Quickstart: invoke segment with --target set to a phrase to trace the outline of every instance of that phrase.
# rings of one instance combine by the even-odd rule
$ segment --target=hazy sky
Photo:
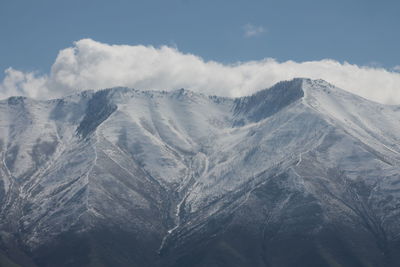
[[[324,59],[332,59],[341,64],[349,63],[361,68],[376,68],[385,70],[396,76],[391,88],[399,87],[397,80],[400,69],[400,0],[279,0],[274,1],[260,0],[148,0],[144,1],[124,0],[70,0],[66,1],[52,0],[0,0],[0,97],[9,95],[15,89],[22,94],[30,88],[41,86],[54,76],[50,68],[55,65],[61,66],[56,58],[63,49],[72,47],[79,52],[80,58],[85,58],[83,47],[89,43],[82,42],[80,46],[73,42],[89,38],[101,44],[124,44],[134,47],[141,45],[159,47],[166,46],[174,48],[181,54],[197,55],[200,61],[212,61],[227,65],[240,62],[246,64],[251,60],[261,61],[267,58],[272,58],[279,62],[294,61],[299,63],[311,61],[319,62]],[[69,77],[69,86],[95,86],[91,83],[72,83],[77,79]],[[22,81],[31,82],[25,89],[17,88]],[[118,85],[135,86],[138,83],[126,83],[122,82]],[[142,58],[144,63],[150,62],[148,58]],[[278,74],[276,78],[289,76]],[[263,84],[270,85],[272,79]],[[107,81],[104,85],[115,85]],[[30,97],[39,93],[28,93]],[[309,73],[296,71],[296,74]],[[242,87],[248,84],[241,82]],[[230,93],[235,96],[241,93]],[[297,68],[302,68],[301,63]]]

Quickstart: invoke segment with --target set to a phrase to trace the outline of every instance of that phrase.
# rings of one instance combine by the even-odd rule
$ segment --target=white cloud
[[[397,65],[393,67],[393,70],[397,72],[400,72],[400,65]]]
[[[291,61],[279,62],[273,59],[266,59],[258,61],[252,61],[228,65],[212,61],[205,61],[201,58],[194,55],[181,53],[174,48],[164,46],[159,48],[147,46],[110,45],[86,39],[75,42],[74,46],[60,51],[53,65],[49,74],[43,75],[32,73],[26,73],[10,68],[5,71],[6,76],[0,85],[0,99],[13,95],[22,95],[38,98],[47,98],[58,97],[87,89],[99,89],[117,86],[124,86],[144,90],[170,90],[184,88],[207,94],[227,96],[239,96],[248,95],[262,89],[267,88],[279,81],[291,79],[295,77],[308,77],[314,79],[323,79],[335,85],[351,92],[381,103],[400,104],[400,73],[386,70],[382,68],[357,66],[357,65],[329,60],[298,62]]]
[[[5,77],[3,81],[0,85],[0,99],[8,96],[17,95],[21,95],[33,97],[35,98],[40,97],[40,94],[45,93],[48,89],[46,85],[47,80],[47,76],[38,76],[31,72],[24,73],[24,72],[16,70],[12,68],[5,69]]]
[[[262,34],[266,31],[264,27],[260,26],[256,26],[251,24],[247,24],[243,26],[244,34],[245,37],[253,37],[258,36]]]

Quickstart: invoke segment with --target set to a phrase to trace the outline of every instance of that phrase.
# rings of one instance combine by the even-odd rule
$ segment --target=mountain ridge
[[[9,251],[17,239],[23,245],[17,246],[31,266],[84,266],[100,262],[105,265],[120,266],[293,266],[296,260],[307,266],[315,266],[341,264],[345,266],[395,265],[398,260],[395,252],[398,247],[398,208],[400,204],[399,151],[400,114],[398,107],[378,104],[341,90],[321,80],[296,79],[281,83],[248,97],[234,98],[207,96],[182,89],[171,92],[145,91],[123,88],[108,89],[95,92],[88,91],[61,99],[40,101],[17,97],[0,102],[1,124],[0,132],[1,166],[0,170],[1,236],[2,251]],[[290,257],[279,254],[279,249],[295,251]],[[335,227],[354,237],[355,241],[336,231]],[[253,252],[246,249],[244,244],[254,248]],[[75,247],[83,246],[82,251],[76,251]],[[363,242],[369,245],[365,252]],[[238,242],[239,235],[244,243]]]

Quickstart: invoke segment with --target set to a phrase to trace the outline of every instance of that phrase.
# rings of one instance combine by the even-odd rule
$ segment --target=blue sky
[[[10,67],[25,70],[47,72],[60,49],[70,46],[74,41],[84,38],[91,38],[98,41],[114,44],[141,44],[158,46],[163,45],[177,46],[180,51],[196,54],[207,60],[211,59],[222,62],[246,61],[271,57],[281,61],[290,60],[303,61],[329,58],[361,65],[374,64],[388,68],[400,64],[400,1],[390,0],[377,1],[367,0],[337,0],[333,1],[291,0],[268,1],[262,0],[233,1],[217,0],[148,0],[144,1],[104,0],[71,0],[67,1],[47,0],[0,0],[0,7],[0,71]],[[264,29],[257,34],[246,37],[244,31],[249,26],[255,29]]]
[[[98,89],[115,86],[125,86],[139,89],[170,90],[184,87],[191,90],[226,96],[242,96],[266,88],[281,80],[297,77],[321,78],[351,92],[381,103],[400,104],[400,0],[252,0],[148,0],[144,1],[126,0],[33,0],[0,0],[0,99],[15,95],[23,95],[36,98],[58,97],[86,89]]]

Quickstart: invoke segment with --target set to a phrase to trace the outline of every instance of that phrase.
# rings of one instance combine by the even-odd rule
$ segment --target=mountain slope
[[[43,101],[14,97],[0,102],[0,134],[1,164],[0,173],[1,233],[0,248],[9,259],[25,266],[370,266],[396,266],[399,262],[400,154],[400,107],[377,104],[350,94],[320,80],[294,79],[247,97],[235,99],[205,96],[181,89],[173,92],[145,92],[124,88],[116,88],[95,92],[91,91],[57,100]]]

